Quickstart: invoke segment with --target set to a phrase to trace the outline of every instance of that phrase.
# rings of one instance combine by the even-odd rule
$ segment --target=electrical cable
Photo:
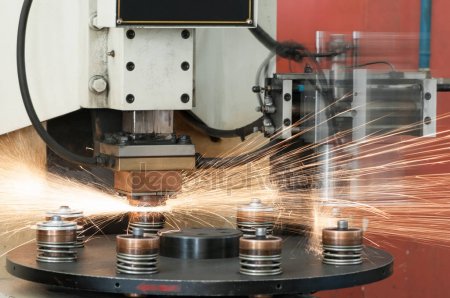
[[[48,147],[56,154],[62,158],[70,162],[90,166],[106,164],[106,161],[104,157],[85,157],[71,152],[56,142],[56,141],[46,130],[39,119],[32,102],[28,84],[26,69],[25,56],[27,23],[33,0],[24,0],[20,16],[17,37],[17,67],[20,90],[25,108],[29,118],[33,126],[38,134]]]
[[[386,65],[390,67],[392,71],[396,71],[396,70],[393,64],[388,61],[373,61],[371,62],[355,65],[348,68],[360,68],[373,65],[382,64]]]
[[[307,57],[319,58],[328,57],[333,57],[341,54],[340,52],[318,53],[312,53],[308,52],[307,48],[303,45],[294,41],[290,41],[280,42],[274,39],[258,24],[257,27],[249,29],[256,39],[272,52],[278,56],[289,60],[293,60],[298,62]]]
[[[262,126],[262,117],[256,120],[251,123],[241,127],[235,129],[227,130],[216,129],[210,127],[206,124],[197,116],[191,111],[181,111],[181,113],[185,119],[195,127],[204,133],[211,137],[222,138],[229,138],[240,137],[243,142],[246,137],[256,132],[258,128]]]

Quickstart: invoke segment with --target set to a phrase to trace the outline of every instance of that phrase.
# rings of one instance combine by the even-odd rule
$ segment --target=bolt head
[[[93,77],[90,82],[90,86],[89,86],[91,91],[98,94],[102,93],[106,91],[108,86],[108,83],[105,78],[104,78],[100,76],[95,76],[97,77]]]

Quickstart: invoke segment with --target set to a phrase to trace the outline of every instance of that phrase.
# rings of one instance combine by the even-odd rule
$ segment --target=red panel
[[[315,47],[315,31],[348,32],[356,31],[377,32],[418,32],[420,21],[420,0],[278,0],[278,40],[293,40],[303,43],[313,51]],[[395,257],[395,275],[384,281],[361,287],[315,294],[320,297],[401,297],[416,298],[431,297],[448,297],[450,292],[450,284],[447,279],[450,271],[450,249],[388,239],[390,245],[385,246]],[[450,77],[450,27],[448,23],[450,7],[450,0],[433,0],[432,46],[431,68],[433,76]],[[450,112],[450,94],[439,94],[438,113],[442,115]],[[450,172],[449,164],[438,167],[419,168],[421,173],[444,172]],[[278,72],[287,72],[289,69],[287,61],[278,61]],[[450,128],[450,117],[439,121],[439,126],[441,130]],[[442,144],[449,148],[450,144]]]

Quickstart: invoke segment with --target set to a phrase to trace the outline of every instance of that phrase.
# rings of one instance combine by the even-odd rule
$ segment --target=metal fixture
[[[32,281],[39,282],[62,287],[67,287],[73,290],[85,290],[118,294],[133,294],[167,296],[245,296],[269,293],[276,295],[293,295],[293,293],[311,293],[317,291],[356,286],[381,280],[393,274],[393,259],[391,255],[379,249],[367,247],[365,256],[370,260],[359,266],[344,266],[337,268],[323,264],[317,256],[307,252],[307,244],[301,236],[290,236],[283,240],[283,250],[286,255],[283,265],[283,275],[279,275],[258,277],[246,275],[237,276],[239,265],[239,258],[227,258],[203,260],[181,260],[173,258],[161,257],[158,262],[162,274],[150,275],[118,274],[114,271],[116,254],[115,249],[116,244],[113,236],[95,237],[85,245],[88,247],[79,253],[84,255],[79,258],[77,264],[60,264],[56,267],[43,266],[35,262],[33,254],[35,248],[33,243],[23,245],[8,254],[6,260],[8,272],[15,276]]]
[[[186,259],[215,259],[234,258],[238,256],[239,252],[239,238],[243,235],[240,231],[233,229],[196,228],[190,228],[177,231],[169,231],[161,234],[161,256],[173,258]]]
[[[73,222],[77,223],[77,228],[76,235],[77,233],[76,244],[76,248],[80,248],[84,247],[85,236],[83,235],[85,223],[83,211],[71,209],[69,206],[60,206],[58,209],[46,212],[46,221],[50,220],[54,216],[60,216],[64,221]]]
[[[116,238],[117,261],[116,266],[118,273],[129,274],[154,274],[158,272],[159,236],[152,236],[144,235],[144,230],[142,229],[135,228],[132,235],[118,235]]]
[[[37,262],[54,263],[75,262],[77,258],[77,253],[75,249],[76,241],[76,234],[77,226],[75,222],[63,221],[61,217],[56,215],[51,217],[50,221],[36,223],[36,241],[38,254],[37,258]]]
[[[239,247],[240,269],[241,274],[258,276],[277,275],[282,273],[281,263],[282,255],[281,257],[282,249],[282,238],[271,236],[267,236],[267,232],[266,228],[257,228],[254,237],[241,237]]]
[[[145,234],[151,234],[156,235],[160,230],[164,228],[165,221],[165,217],[162,213],[152,212],[134,212],[130,214],[129,232],[132,233],[137,229],[143,230]]]
[[[363,239],[363,234],[361,229],[357,228],[349,228],[347,220],[339,220],[336,228],[325,228],[322,232],[323,256],[323,263],[333,265],[354,265],[362,263]]]
[[[272,234],[274,225],[274,208],[263,204],[260,199],[255,198],[251,200],[250,204],[239,207],[237,211],[237,225],[239,229],[244,233],[244,237],[251,236],[255,235],[255,230],[258,228],[265,228],[268,234]]]

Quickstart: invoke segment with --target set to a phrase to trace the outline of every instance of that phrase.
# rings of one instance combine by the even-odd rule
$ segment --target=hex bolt
[[[189,70],[190,69],[190,65],[189,63],[185,61],[185,63],[184,61],[181,65],[182,70],[185,71]]]
[[[284,95],[284,100],[286,101],[290,101],[292,98],[291,94],[287,93]]]
[[[284,122],[283,122],[285,126],[290,126],[291,124],[291,120],[286,118],[285,120],[284,118]]]
[[[126,99],[127,103],[131,104],[132,103],[135,101],[135,98],[133,94],[128,94],[126,97]]]
[[[184,29],[181,33],[182,38],[185,39],[189,39],[191,34],[190,31],[185,29],[185,31]]]
[[[127,29],[126,35],[128,39],[134,39],[136,34],[135,35],[135,31],[131,29],[129,29],[128,31]]]
[[[126,65],[126,69],[129,71],[133,71],[135,68],[135,64],[132,62],[128,62]]]
[[[94,93],[99,94],[100,94],[106,91],[108,86],[108,81],[102,76],[94,76],[90,79],[89,84],[89,90]]]
[[[182,102],[184,103],[188,103],[190,101],[190,97],[189,95],[185,93],[186,94],[182,94],[181,99]]]
[[[425,96],[424,96],[426,100],[430,100],[432,97],[431,93],[429,92],[425,93]]]
[[[91,15],[89,21],[89,25],[90,29],[94,30],[95,31],[100,31],[104,29],[104,27],[98,25],[98,18],[96,13],[95,13]]]

